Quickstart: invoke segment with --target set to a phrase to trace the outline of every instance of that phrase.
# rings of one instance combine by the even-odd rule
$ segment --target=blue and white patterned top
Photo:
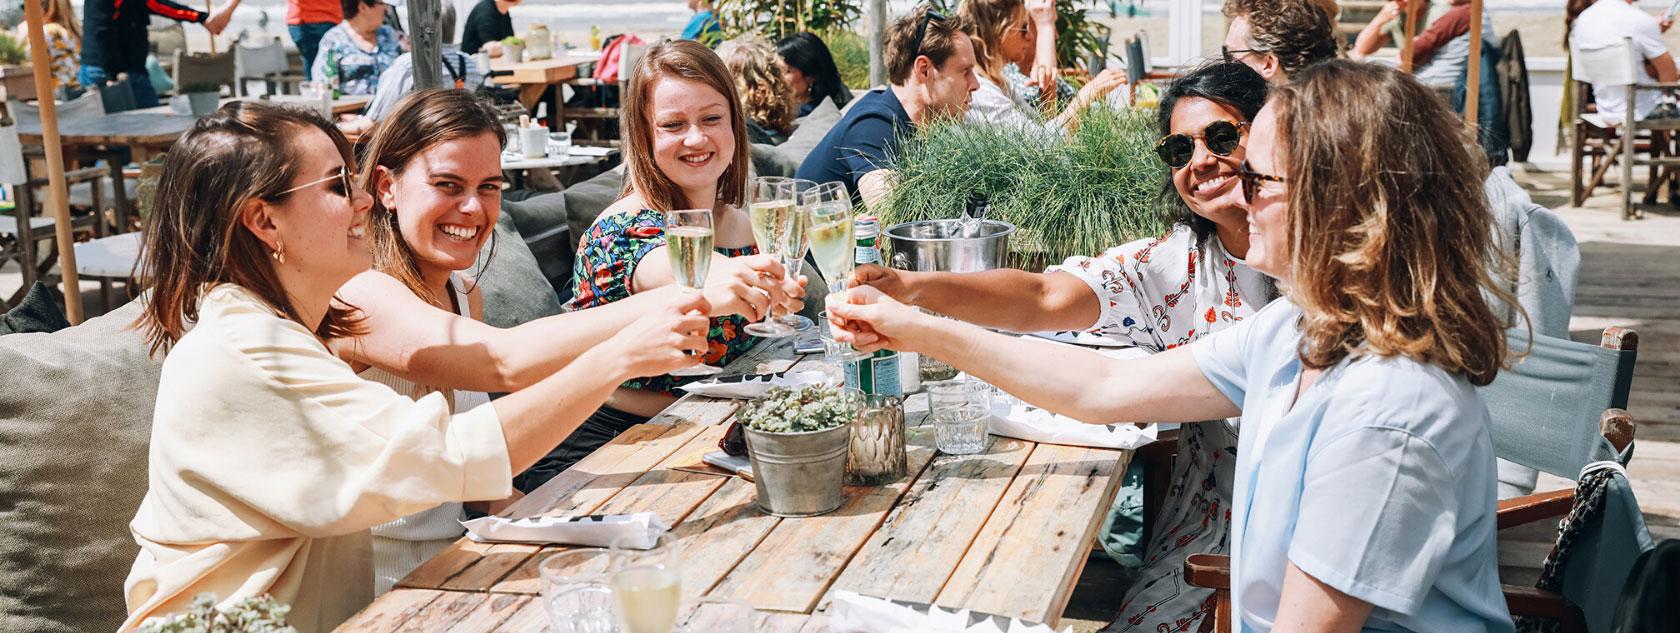
[[[340,23],[322,36],[312,69],[311,77],[325,78],[330,50],[338,63],[339,91],[345,95],[374,95],[380,77],[404,51],[400,35],[389,26],[380,26],[376,36],[376,48],[373,52],[361,49],[353,39],[351,30],[347,23]]]

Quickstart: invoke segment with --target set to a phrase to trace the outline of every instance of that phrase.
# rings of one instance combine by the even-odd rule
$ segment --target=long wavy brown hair
[[[782,75],[783,61],[768,41],[754,34],[726,41],[717,48],[717,53],[733,75],[746,117],[764,129],[785,134],[791,132],[796,113],[791,91]]]
[[[1439,96],[1406,74],[1381,65],[1335,59],[1305,68],[1290,84],[1273,90],[1280,142],[1278,154],[1289,178],[1291,297],[1303,313],[1301,358],[1306,366],[1325,369],[1351,354],[1409,357],[1467,377],[1475,385],[1489,384],[1506,360],[1506,326],[1482,293],[1515,305],[1515,298],[1494,277],[1512,269],[1496,246],[1483,182],[1490,170],[1470,131]]]
[[[456,89],[430,89],[411,94],[401,100],[379,125],[369,142],[358,180],[374,200],[369,222],[369,235],[372,245],[374,268],[399,280],[419,297],[436,306],[448,310],[444,297],[438,296],[438,289],[426,286],[412,249],[402,237],[396,212],[384,206],[377,191],[376,173],[378,167],[385,167],[395,176],[401,174],[413,158],[437,144],[458,139],[488,134],[494,136],[499,148],[506,144],[506,133],[494,111],[470,92]]]
[[[969,30],[979,72],[1007,93],[1011,92],[1003,70],[1007,64],[1000,51],[1002,40],[1010,30],[1019,28],[1030,20],[1023,0],[963,0],[957,12]]]
[[[336,146],[348,167],[354,164],[351,146],[337,128],[313,110],[246,101],[229,103],[212,115],[198,120],[167,153],[143,235],[140,269],[148,271],[150,294],[135,325],[143,331],[154,356],[166,350],[184,335],[186,324],[198,321],[200,294],[217,284],[230,283],[245,288],[289,319],[304,323],[271,264],[269,248],[241,224],[240,213],[254,199],[278,204],[291,194],[283,193],[298,174],[299,161],[294,141],[308,128],[321,129]],[[335,302],[314,332],[323,339],[352,335],[359,332],[353,310]]]
[[[620,121],[628,174],[623,194],[639,193],[648,209],[666,211],[690,208],[690,204],[679,187],[658,168],[654,158],[651,89],[657,80],[669,77],[701,83],[723,94],[728,107],[736,147],[729,166],[719,180],[717,189],[718,203],[735,206],[743,205],[745,197],[749,145],[744,114],[735,84],[722,60],[710,49],[694,41],[677,40],[657,43],[649,48],[636,65],[623,97]]]

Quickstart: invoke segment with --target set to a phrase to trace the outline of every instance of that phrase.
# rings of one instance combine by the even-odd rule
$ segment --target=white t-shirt
[[[1644,60],[1654,59],[1668,53],[1657,20],[1625,0],[1599,0],[1578,16],[1571,29],[1570,42],[1574,49],[1587,50],[1613,46],[1630,37],[1637,55]],[[1594,85],[1594,93],[1600,116],[1612,123],[1624,120],[1627,113],[1625,85],[1607,86]],[[1659,91],[1641,91],[1636,94],[1635,117],[1643,119],[1662,101]],[[1642,63],[1635,68],[1637,81],[1641,83],[1654,82]]]

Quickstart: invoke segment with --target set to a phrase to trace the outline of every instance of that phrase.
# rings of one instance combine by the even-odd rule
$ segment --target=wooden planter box
[[[25,101],[37,98],[37,94],[32,66],[0,66],[0,100],[10,100]]]

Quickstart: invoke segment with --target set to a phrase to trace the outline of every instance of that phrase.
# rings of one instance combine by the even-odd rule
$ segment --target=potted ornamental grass
[[[516,36],[510,36],[501,40],[501,44],[503,49],[503,59],[510,63],[517,63],[523,61],[523,57],[525,49],[525,40]]]
[[[794,387],[777,387],[742,407],[736,416],[745,431],[757,492],[757,504],[767,514],[786,517],[812,516],[829,513],[843,502],[842,487],[849,444],[849,425],[856,418],[863,401],[861,391],[823,386]]]
[[[11,33],[0,31],[0,101],[13,100],[21,102],[30,100],[37,97],[34,81],[34,76],[25,44]]]
[[[1107,248],[1141,238],[1163,234],[1166,229],[1157,200],[1168,180],[1168,169],[1152,152],[1157,136],[1154,109],[1114,107],[1100,100],[1083,114],[1071,134],[1024,126],[957,122],[931,125],[906,141],[892,160],[897,183],[879,214],[883,228],[910,221],[958,218],[972,193],[983,195],[990,205],[989,218],[1011,223],[1019,229],[1010,239],[1009,266],[1035,272],[1075,255],[1097,255]]]
[[[220,85],[208,82],[199,82],[186,84],[180,88],[179,92],[187,97],[191,115],[196,116],[208,116],[217,110],[221,96]]]

